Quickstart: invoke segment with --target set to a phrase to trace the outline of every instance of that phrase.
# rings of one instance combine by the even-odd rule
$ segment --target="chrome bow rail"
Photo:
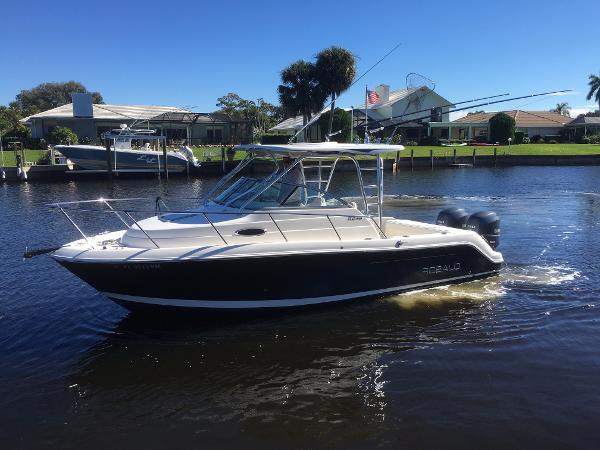
[[[65,202],[58,202],[47,205],[52,208],[58,209],[81,235],[92,249],[94,245],[90,238],[67,212],[68,211],[103,213],[113,214],[128,228],[137,227],[157,249],[161,248],[141,226],[132,214],[145,214],[157,216],[168,215],[198,215],[203,217],[212,228],[225,245],[230,245],[209,216],[220,215],[227,215],[238,216],[247,214],[268,216],[284,240],[288,243],[288,239],[273,216],[275,214],[309,217],[325,217],[331,226],[340,242],[342,239],[331,218],[341,217],[350,219],[366,219],[374,224],[381,238],[387,238],[381,227],[373,217],[364,215],[332,214],[325,214],[289,211],[246,211],[242,212],[232,211],[217,211],[213,212],[197,210],[170,210],[162,198],[158,197],[154,199],[146,198],[100,199]],[[141,201],[154,202],[154,209],[118,209],[113,207],[112,202]],[[79,205],[92,205],[99,204],[105,205],[108,209],[90,208],[80,208]],[[199,200],[195,198],[176,198],[180,200]]]

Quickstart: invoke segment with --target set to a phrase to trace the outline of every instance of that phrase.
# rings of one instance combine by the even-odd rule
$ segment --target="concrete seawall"
[[[543,166],[582,165],[600,165],[600,154],[593,155],[499,155],[495,156],[491,155],[478,155],[474,158],[471,156],[457,156],[455,159],[453,156],[435,157],[414,157],[412,160],[412,167],[419,168],[431,168],[433,159],[433,167],[450,167],[454,164],[467,165],[472,165],[473,167],[516,166],[532,166],[536,165]],[[402,156],[399,161],[399,168],[411,167],[411,157]]]
[[[465,156],[449,156],[419,157],[401,156],[398,162],[398,169],[400,170],[460,167],[496,167],[519,166],[565,166],[588,165],[600,165],[600,154],[593,155],[502,155]],[[107,174],[77,172],[73,173],[70,167],[66,165],[47,166],[43,165],[24,167],[29,181],[55,181],[78,180],[105,178]],[[190,168],[190,176],[197,177],[208,175],[220,176],[223,172],[223,166],[221,161],[203,162],[199,168]],[[7,182],[19,182],[16,167],[5,167]],[[343,160],[338,163],[336,170],[345,171],[355,171],[355,166],[350,160]],[[132,174],[114,174],[114,178],[147,177],[157,177],[158,173]],[[263,166],[259,163],[255,165],[254,172],[266,172],[272,170],[272,166],[267,162]],[[383,166],[387,170],[392,170],[394,159],[386,159]],[[225,171],[229,171],[237,165],[239,161],[228,162],[225,165]],[[186,173],[180,174],[171,173],[170,177],[186,176]]]

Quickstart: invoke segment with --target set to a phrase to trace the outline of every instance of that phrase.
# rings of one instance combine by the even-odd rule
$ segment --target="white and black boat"
[[[404,147],[379,144],[341,144],[328,142],[316,144],[264,145],[241,145],[236,148],[247,152],[246,158],[216,185],[200,206],[180,211],[156,207],[149,218],[135,220],[144,210],[119,208],[116,200],[55,203],[82,235],[82,239],[66,244],[53,253],[53,258],[70,271],[110,298],[130,308],[141,306],[223,309],[275,308],[313,305],[386,295],[445,284],[464,282],[497,274],[503,263],[502,255],[495,250],[499,233],[497,216],[490,212],[468,215],[461,210],[446,210],[438,217],[438,225],[383,216],[383,152],[398,152]],[[330,196],[329,189],[336,166],[340,160],[351,160],[355,167],[360,195],[357,202],[349,202]],[[121,219],[124,225],[122,230],[87,236],[73,220],[71,212],[75,208],[86,211],[104,211]],[[269,160],[273,171],[259,175],[249,167],[258,160],[262,169]]]
[[[155,130],[139,129],[130,129],[126,125],[102,136],[112,142],[110,159],[111,169],[115,172],[160,172],[165,170],[165,156],[161,151],[153,149],[150,145],[150,141],[157,142],[164,141],[164,136],[154,136]],[[93,171],[102,171],[107,170],[107,151],[106,147],[94,145],[58,145],[54,148],[76,165],[78,170]],[[199,162],[194,156],[192,150],[184,146],[177,151],[169,151],[166,155],[167,172],[178,173],[186,171],[191,166],[199,166]],[[142,143],[137,149],[132,146],[132,142]]]

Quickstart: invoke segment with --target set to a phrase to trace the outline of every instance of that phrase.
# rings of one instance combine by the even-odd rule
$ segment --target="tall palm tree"
[[[591,100],[593,96],[598,103],[600,108],[600,76],[589,74],[589,83],[590,89],[586,97],[587,100]]]
[[[356,63],[354,55],[346,49],[333,46],[318,53],[316,57],[316,77],[320,85],[326,93],[330,96],[332,103],[329,124],[329,133],[332,133],[332,128],[334,113],[336,96],[350,87],[356,75]]]
[[[564,102],[562,103],[557,103],[556,107],[552,110],[550,111],[558,113],[562,115],[570,117],[570,107],[568,103]]]
[[[309,62],[302,60],[298,60],[282,70],[281,75],[281,83],[278,87],[279,99],[286,115],[291,116],[302,114],[304,127],[309,121],[313,113],[322,109],[326,96],[323,92],[315,76],[316,72],[315,65]]]

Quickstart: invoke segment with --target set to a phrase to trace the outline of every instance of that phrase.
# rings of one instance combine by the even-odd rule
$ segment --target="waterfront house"
[[[565,126],[568,131],[568,136],[570,141],[578,141],[581,137],[591,135],[600,135],[600,117],[593,117],[580,115]]]
[[[467,115],[451,122],[431,122],[429,126],[431,135],[441,139],[462,140],[472,140],[485,142],[490,134],[489,120],[499,112],[481,112]],[[555,112],[543,111],[533,111],[513,110],[504,112],[515,120],[515,130],[524,132],[530,139],[537,136],[547,139],[558,139],[567,124],[571,122],[571,118]]]
[[[92,104],[90,94],[73,94],[73,103],[63,105],[25,118],[20,121],[30,127],[32,138],[45,138],[57,126],[67,127],[73,130],[81,142],[98,142],[104,132],[118,128],[122,124],[144,128],[154,129],[166,136],[168,143],[180,143],[187,142],[193,145],[210,144],[232,144],[246,142],[251,139],[251,128],[247,121],[221,113],[196,113],[183,108],[170,106],[132,105]]]
[[[391,135],[395,129],[406,140],[413,140],[418,141],[427,134],[427,124],[431,121],[447,121],[451,102],[427,87],[414,88],[391,91],[389,85],[381,84],[374,89],[376,101],[367,104],[366,113],[368,130],[381,129],[376,136],[383,138]],[[284,134],[294,134],[303,127],[303,116],[296,116],[285,120],[269,130],[270,132]],[[364,134],[365,118],[365,107],[363,103],[350,108],[343,108],[352,114],[355,133],[360,135]],[[317,123],[309,127],[307,134],[307,141],[318,142],[324,140]]]

